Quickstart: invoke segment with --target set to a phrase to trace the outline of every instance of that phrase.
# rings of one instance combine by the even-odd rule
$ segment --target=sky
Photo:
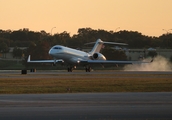
[[[172,0],[0,0],[0,29],[5,30],[17,30],[27,28],[32,31],[39,31],[44,30],[48,33],[54,34],[59,33],[66,31],[71,35],[76,34],[79,28],[90,28],[98,30],[99,29],[116,32],[121,30],[136,31],[140,32],[144,35],[153,36],[159,36],[168,32],[172,32],[172,14],[171,16],[172,8]]]

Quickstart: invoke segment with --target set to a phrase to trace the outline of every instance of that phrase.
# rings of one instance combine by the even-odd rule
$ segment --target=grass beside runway
[[[22,75],[10,75],[6,76],[8,77],[0,78],[0,94],[22,94],[29,93],[27,94],[34,93],[70,93],[89,92],[172,92],[172,75],[148,74],[150,75],[142,74],[137,75],[131,74],[124,74],[121,78],[121,74],[97,74],[63,74],[58,74],[44,75],[35,74],[31,75],[27,75],[24,77],[19,77]],[[29,77],[32,76],[34,77]]]

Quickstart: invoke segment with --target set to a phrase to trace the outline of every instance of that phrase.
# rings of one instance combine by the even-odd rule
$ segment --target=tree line
[[[17,30],[11,31],[13,30],[1,30],[0,28],[0,52],[2,53],[6,53],[9,51],[9,47],[15,47],[13,54],[14,57],[20,57],[22,53],[23,54],[27,55],[31,54],[33,59],[50,59],[50,57],[48,54],[48,50],[54,45],[58,44],[74,48],[77,48],[82,49],[84,46],[85,48],[84,44],[90,42],[94,42],[98,39],[100,38],[104,41],[108,41],[115,42],[126,43],[128,44],[127,48],[133,49],[134,48],[145,49],[150,47],[157,48],[162,48],[171,49],[172,47],[172,34],[170,33],[160,35],[162,36],[156,37],[149,36],[143,35],[143,34],[136,31],[131,31],[123,30],[116,32],[112,31],[108,31],[101,29],[96,30],[91,28],[79,28],[77,34],[72,35],[72,36],[66,31],[59,33],[52,34],[48,33],[43,30],[39,32],[32,31],[26,28],[23,29]],[[18,48],[19,47],[27,47],[27,50],[25,50],[21,52]]]

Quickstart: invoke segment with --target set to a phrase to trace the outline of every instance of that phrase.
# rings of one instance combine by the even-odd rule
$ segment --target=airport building
[[[15,59],[19,60],[23,60],[24,56],[24,53],[21,58],[14,58],[13,55],[13,51],[15,47],[9,47],[9,52],[7,53],[0,53],[0,59],[4,59],[13,60],[17,60]],[[27,48],[27,47],[17,47],[22,50],[28,49]]]

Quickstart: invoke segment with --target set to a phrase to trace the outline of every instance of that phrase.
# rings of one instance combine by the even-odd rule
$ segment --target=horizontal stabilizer
[[[127,45],[129,44],[123,43],[111,42],[100,41],[99,43],[108,44],[121,45]],[[85,44],[84,45],[96,44],[95,43],[97,42],[90,42]]]
[[[95,43],[94,47],[93,48],[90,53],[92,55],[96,52],[100,52],[100,51],[103,46],[103,44],[107,44],[120,45],[128,45],[124,43],[108,42],[105,42],[100,39],[99,38],[96,42],[92,42],[84,44],[86,45]]]

